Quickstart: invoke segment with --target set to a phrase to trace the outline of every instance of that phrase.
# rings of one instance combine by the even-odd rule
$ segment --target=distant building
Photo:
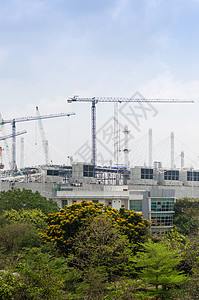
[[[152,222],[152,231],[156,232],[167,231],[173,226],[174,204],[176,199],[184,197],[195,198],[199,198],[199,171],[191,169],[169,169],[163,168],[160,162],[156,162],[153,167],[136,166],[131,168],[104,166],[97,166],[94,173],[93,165],[86,163],[73,163],[72,166],[58,165],[46,166],[40,166],[22,169],[19,173],[14,176],[8,171],[1,171],[0,190],[6,190],[16,188],[23,188],[30,189],[34,192],[37,191],[47,198],[52,198],[59,204],[60,208],[65,208],[65,205],[70,205],[75,202],[79,202],[85,199],[96,203],[101,202],[116,209],[123,207],[127,209],[142,213],[144,218]]]

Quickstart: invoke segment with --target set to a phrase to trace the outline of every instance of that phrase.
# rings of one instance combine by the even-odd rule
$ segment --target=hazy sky
[[[83,97],[90,96],[119,96],[130,97],[138,91],[144,98],[199,98],[199,0],[48,0],[0,0],[0,86],[1,112],[4,119],[35,114],[35,105],[39,106],[41,114],[75,111],[77,115],[69,118],[42,121],[50,146],[51,156],[53,163],[68,163],[68,156],[73,156],[74,160],[81,160],[88,155],[91,136],[90,105],[85,103],[66,104],[66,98],[76,94]],[[175,151],[176,167],[180,166],[180,151],[184,150],[186,166],[199,168],[199,126],[198,122],[199,104],[159,104],[148,108],[147,116],[140,113],[139,119],[128,119],[128,110],[125,114],[125,107],[120,106],[120,126],[127,124],[133,136],[129,141],[131,165],[148,164],[148,142],[147,133],[149,128],[153,128],[154,140],[153,159],[162,161],[164,166],[170,166],[170,144],[169,137],[171,130],[176,134]],[[98,162],[107,165],[113,154],[113,136],[111,132],[113,125],[113,104],[97,104],[98,154]],[[25,165],[36,165],[44,162],[38,127],[36,122],[17,124],[17,130],[27,129],[25,140]],[[20,166],[20,136],[17,140],[18,163]],[[83,147],[88,147],[84,154],[79,155]],[[11,131],[10,125],[6,125],[7,134]],[[7,158],[4,150],[3,159],[6,164]],[[136,106],[132,106],[130,110],[136,112]],[[122,150],[119,163],[123,163]],[[121,130],[121,141],[124,135]]]

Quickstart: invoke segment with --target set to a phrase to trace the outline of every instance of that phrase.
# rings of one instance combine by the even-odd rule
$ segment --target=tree
[[[53,212],[58,212],[59,208],[56,202],[55,202],[51,199],[48,200],[37,192],[34,193],[30,190],[24,189],[22,190],[18,189],[14,189],[16,190],[1,191],[0,194],[0,212],[4,210],[8,210],[15,209],[13,210],[28,209],[39,209],[46,215]]]
[[[149,225],[150,225],[149,221],[143,219],[142,214],[136,213],[133,211],[126,211],[123,207],[118,211],[101,203],[97,204],[85,200],[80,203],[76,203],[57,213],[53,213],[49,214],[46,220],[48,225],[45,233],[41,234],[42,238],[46,241],[55,243],[61,252],[67,255],[71,248],[73,243],[73,239],[78,233],[81,228],[84,224],[89,223],[91,219],[97,216],[102,215],[106,216],[108,219],[112,220],[113,226],[119,226],[121,232],[126,235],[133,244],[138,245],[146,240],[148,233]]]
[[[1,216],[3,221],[0,225],[0,247],[3,251],[2,255],[10,253],[17,253],[18,250],[24,247],[35,247],[41,245],[43,242],[38,234],[38,232],[44,229],[46,225],[45,220],[45,214],[41,210],[35,209],[29,210],[31,209],[22,209],[18,210],[13,210],[3,211]],[[1,258],[0,260],[0,267],[1,265]]]
[[[198,234],[199,224],[199,201],[196,199],[183,198],[176,201],[174,209],[175,210],[174,219],[174,224],[179,232],[186,235],[190,235],[188,234],[194,235]]]
[[[40,229],[45,226],[45,215],[41,210],[37,209],[25,209],[23,208],[19,210],[10,209],[12,210],[7,210],[2,212],[7,222],[12,223],[28,223],[33,225],[37,228],[41,228]]]
[[[138,273],[141,280],[142,286],[145,291],[146,289],[145,295],[156,297],[158,299],[168,299],[169,294],[171,289],[172,288],[181,284],[186,281],[186,276],[180,272],[176,270],[176,266],[182,261],[180,250],[172,250],[169,243],[155,243],[150,240],[147,243],[143,244],[144,252],[139,252],[137,256],[134,260],[136,264],[135,267],[138,268]]]
[[[130,244],[128,238],[120,232],[119,226],[113,226],[113,222],[103,215],[98,216],[93,218],[89,223],[82,226],[79,232],[73,241],[73,244],[71,249],[71,253],[68,258],[69,265],[76,267],[85,272],[89,269],[94,269],[103,270],[103,273],[107,274],[109,280],[114,277],[126,276],[130,276],[132,262],[131,264],[130,262],[132,258],[132,253],[130,248]]]

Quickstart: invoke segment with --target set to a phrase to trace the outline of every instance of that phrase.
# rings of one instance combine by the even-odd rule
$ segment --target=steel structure
[[[62,113],[46,115],[36,116],[23,117],[15,118],[8,120],[4,120],[3,118],[0,124],[0,125],[3,124],[11,123],[12,127],[12,171],[16,171],[17,170],[16,159],[16,123],[21,122],[31,121],[41,119],[46,119],[59,117],[75,115],[75,113],[71,112],[73,113]]]
[[[13,138],[13,134],[9,134],[11,135],[5,135],[7,136],[0,137],[0,140],[5,140],[9,138]],[[27,131],[26,130],[22,130],[24,131],[15,132],[15,136],[21,135],[27,133]]]
[[[68,104],[69,103],[76,102],[89,102],[92,104],[91,109],[92,129],[92,163],[94,166],[94,174],[95,176],[96,156],[96,104],[100,102],[104,103],[108,102],[111,103],[134,102],[157,103],[194,103],[194,100],[190,99],[191,100],[168,99],[143,99],[137,98],[117,97],[96,97],[88,98],[90,97],[85,98],[81,98],[78,96],[74,96],[72,97],[67,99]]]
[[[152,154],[152,140],[153,142],[152,135],[152,129],[149,129],[149,167],[152,167],[153,163]]]
[[[11,170],[12,165],[12,161],[10,147],[9,149],[8,143],[6,138],[4,141],[4,148],[6,152],[8,163]],[[2,136],[6,136],[7,135],[6,132],[4,125],[3,126],[2,121],[3,119],[1,113],[0,115],[0,131],[2,132]]]
[[[41,138],[42,142],[43,150],[44,151],[45,163],[47,166],[49,163],[49,154],[48,139],[47,141],[43,126],[41,119],[39,117],[38,122],[40,133]],[[36,116],[40,117],[40,114],[38,106],[36,106]]]
[[[171,140],[171,169],[173,169],[175,165],[174,164],[174,132],[171,132],[170,138]]]

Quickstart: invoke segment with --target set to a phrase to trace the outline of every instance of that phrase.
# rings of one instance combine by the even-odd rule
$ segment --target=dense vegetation
[[[149,222],[143,219],[141,214],[131,211],[127,211],[123,208],[119,211],[103,205],[85,201],[78,204],[74,204],[60,211],[57,206],[52,200],[48,201],[38,193],[33,193],[29,190],[0,192],[0,299],[89,299],[111,300],[116,299],[198,299],[199,257],[198,224],[199,207],[198,202],[181,199],[175,204],[175,229],[168,235],[155,240],[149,236]]]

